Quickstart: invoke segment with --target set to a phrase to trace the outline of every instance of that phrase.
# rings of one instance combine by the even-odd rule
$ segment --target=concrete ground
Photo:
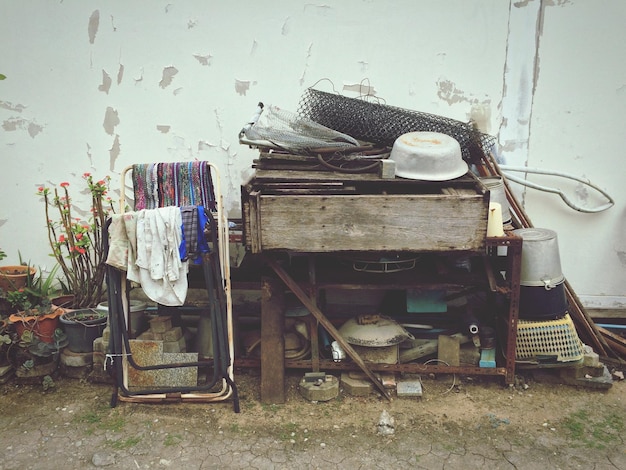
[[[298,390],[299,374],[289,375],[287,404],[273,405],[260,404],[257,371],[237,371],[241,413],[234,413],[232,401],[200,404],[183,403],[158,405],[121,402],[110,408],[111,385],[59,377],[46,392],[41,385],[26,385],[10,382],[0,387],[0,470],[109,468],[114,469],[252,469],[332,468],[353,469],[400,468],[433,469],[565,469],[626,470],[626,383],[620,380],[604,391],[564,385],[554,380],[528,375],[511,388],[495,381],[465,377],[429,377],[423,379],[424,391],[422,398],[396,398],[389,402],[375,392],[366,397],[353,397],[341,391],[336,398],[323,402],[307,401]],[[388,416],[385,429],[379,425],[384,415]]]

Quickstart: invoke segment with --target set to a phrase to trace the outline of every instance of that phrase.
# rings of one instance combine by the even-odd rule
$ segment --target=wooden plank
[[[487,207],[480,195],[452,197],[441,195],[305,195],[299,196],[261,195],[259,210],[261,225],[257,227],[263,250],[284,249],[307,252],[352,251],[448,251],[452,250],[478,252],[484,249],[487,224]]]
[[[285,306],[284,295],[284,289],[278,279],[268,278],[263,278],[262,283],[261,308],[261,402],[267,404],[281,404],[286,402],[285,384],[284,380],[285,376],[284,359],[285,350],[284,341],[284,310]]]
[[[264,257],[267,263],[276,273],[303,304],[316,318],[319,322],[348,355],[370,379],[387,399],[391,401],[389,393],[349,343],[347,343],[338,331],[315,304],[300,287],[276,261],[268,257]]]

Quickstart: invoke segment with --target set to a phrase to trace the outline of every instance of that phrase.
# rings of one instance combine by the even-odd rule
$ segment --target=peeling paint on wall
[[[124,70],[124,65],[120,64],[118,71],[117,78],[117,83],[118,85],[121,84],[123,78]]]
[[[193,29],[198,24],[198,20],[194,19],[190,19],[189,21],[188,19],[187,28],[189,29]]]
[[[95,38],[98,31],[99,25],[99,10],[95,10],[91,15],[89,19],[88,26],[88,32],[89,42],[94,45]]]
[[[11,118],[4,121],[1,127],[6,131],[11,132],[9,131],[26,130],[31,138],[35,138],[37,135],[43,131],[43,126],[37,124],[33,121],[21,118]]]
[[[209,54],[204,55],[198,54],[194,54],[193,56],[201,65],[205,66],[209,66],[213,55]]]
[[[107,94],[108,94],[112,83],[112,80],[109,75],[105,70],[102,70],[102,83],[98,88],[99,91],[103,91]]]
[[[173,95],[177,96],[178,95],[182,92],[183,88],[181,87],[179,88],[178,88],[173,91]]]
[[[437,81],[437,96],[441,99],[445,101],[450,105],[460,102],[464,101],[468,101],[465,97],[465,93],[461,90],[459,90],[453,82],[449,80],[443,80],[441,79]]]
[[[22,112],[26,107],[26,106],[19,104],[15,104],[15,105],[9,102],[1,101],[0,102],[0,108],[6,109],[10,111]]]
[[[286,17],[284,21],[281,30],[281,35],[286,36],[290,33],[290,17]]]
[[[156,128],[158,131],[164,134],[167,134],[170,130],[171,126],[167,125],[157,125]]]
[[[160,82],[159,81],[159,86],[164,89],[171,84],[174,76],[178,73],[178,69],[177,69],[173,66],[168,66],[163,69],[162,78]]]
[[[119,135],[116,135],[112,146],[110,150],[109,149],[110,159],[110,169],[112,172],[115,168],[115,163],[120,153],[121,145],[120,147]]]
[[[105,114],[103,125],[106,133],[110,135],[114,134],[115,127],[120,123],[117,110],[116,110],[111,107],[107,107]]]
[[[357,93],[361,96],[375,96],[377,93],[374,86],[368,84],[362,83],[356,83],[351,84],[343,84],[343,90],[346,91]]]
[[[139,76],[138,76],[134,78],[135,84],[137,84],[143,81],[143,75],[144,71],[142,67],[140,70]]]
[[[90,143],[86,143],[87,150],[86,151],[87,157],[90,163],[90,166],[94,167],[93,166],[93,160],[92,156],[91,147],[89,144]]]
[[[253,40],[250,52],[250,56],[254,56],[256,53],[258,47],[258,43],[256,39],[254,40]]]
[[[308,48],[307,49],[307,53],[306,55],[304,67],[301,76],[299,80],[299,84],[302,86],[304,85],[307,71],[309,67],[309,61],[312,55],[312,53],[313,43],[310,43]]]
[[[235,79],[235,90],[239,95],[244,96],[245,96],[247,92],[250,88],[251,82],[246,80],[241,80]]]

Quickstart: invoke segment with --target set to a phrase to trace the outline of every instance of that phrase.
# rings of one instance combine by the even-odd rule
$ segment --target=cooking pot
[[[442,181],[454,179],[464,175],[468,170],[468,164],[463,160],[459,142],[449,135],[437,132],[417,131],[403,134],[395,140],[389,158],[394,161],[396,166],[396,176],[410,179],[432,181]]]
[[[548,291],[563,282],[564,278],[561,267],[557,236],[556,232],[548,229],[540,228],[524,228],[515,230],[512,232],[523,239],[522,248],[522,263],[520,277],[520,284],[523,286],[542,286]]]
[[[408,339],[414,339],[413,335],[408,332],[399,324],[392,319],[388,317],[380,315],[363,315],[347,320],[338,330],[341,335],[349,344],[361,346],[376,347],[385,347],[398,344]]]

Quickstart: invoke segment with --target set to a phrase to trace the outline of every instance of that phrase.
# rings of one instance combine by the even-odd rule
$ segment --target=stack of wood
[[[624,366],[626,362],[626,339],[619,336],[595,324],[585,309],[569,283],[565,279],[565,289],[570,308],[568,312],[576,327],[578,335],[583,342],[588,345],[606,362]],[[530,219],[515,197],[506,178],[502,173],[493,155],[486,155],[481,166],[479,168],[483,176],[500,176],[504,184],[507,198],[510,206],[513,224],[515,228],[529,228],[533,227]]]

